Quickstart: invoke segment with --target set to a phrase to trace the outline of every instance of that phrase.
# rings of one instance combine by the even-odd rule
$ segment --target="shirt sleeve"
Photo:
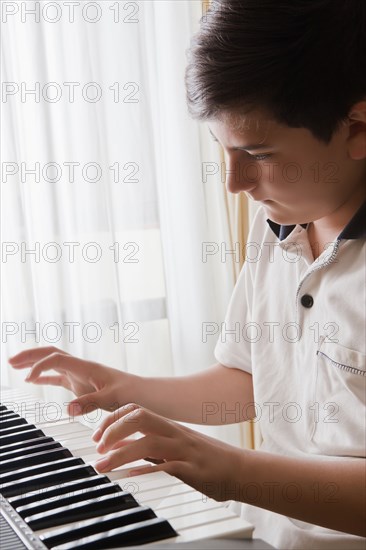
[[[251,322],[252,314],[253,292],[253,274],[254,264],[245,260],[232,294],[226,314],[224,322],[222,323],[220,335],[215,347],[214,354],[217,361],[223,365],[230,368],[236,368],[252,373],[251,350],[251,343],[256,330],[255,323]],[[260,247],[263,238],[265,227],[265,218],[262,207],[257,212],[253,221],[248,237],[248,243],[254,243]]]

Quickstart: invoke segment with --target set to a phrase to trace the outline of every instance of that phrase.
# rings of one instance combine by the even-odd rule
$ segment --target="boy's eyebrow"
[[[262,144],[253,144],[245,146],[236,147],[232,147],[233,150],[244,149],[249,151],[251,150],[255,150],[266,149],[273,146],[266,144]],[[209,127],[209,131],[214,141],[218,142],[217,138],[215,136]]]

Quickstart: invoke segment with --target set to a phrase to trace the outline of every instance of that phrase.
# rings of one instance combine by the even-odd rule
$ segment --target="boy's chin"
[[[262,206],[263,205],[270,220],[280,225],[290,225],[305,224],[309,222],[309,220],[300,220],[300,216],[291,211],[284,206],[274,201],[270,200],[261,201]]]

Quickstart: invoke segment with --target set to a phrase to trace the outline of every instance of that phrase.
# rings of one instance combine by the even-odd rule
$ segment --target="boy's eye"
[[[271,156],[273,155],[271,154],[266,154],[250,155],[248,152],[249,157],[250,157],[257,161],[261,161],[265,160]],[[216,137],[211,134],[212,140],[217,143],[219,143],[219,142],[216,138]],[[244,148],[243,151],[245,151],[246,152]],[[239,150],[241,149],[239,148],[238,148]]]
[[[262,161],[270,157],[272,155],[270,154],[260,154],[256,155],[250,155],[250,157],[258,161]]]

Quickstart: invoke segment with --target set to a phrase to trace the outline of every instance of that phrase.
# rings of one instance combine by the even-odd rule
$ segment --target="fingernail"
[[[98,442],[102,434],[102,431],[99,427],[92,435],[92,437],[93,441]]]
[[[31,378],[31,374],[28,374],[25,379],[25,382],[29,382]]]
[[[100,472],[107,471],[110,466],[110,459],[108,458],[104,458],[102,459],[97,461],[95,464],[96,469]]]

